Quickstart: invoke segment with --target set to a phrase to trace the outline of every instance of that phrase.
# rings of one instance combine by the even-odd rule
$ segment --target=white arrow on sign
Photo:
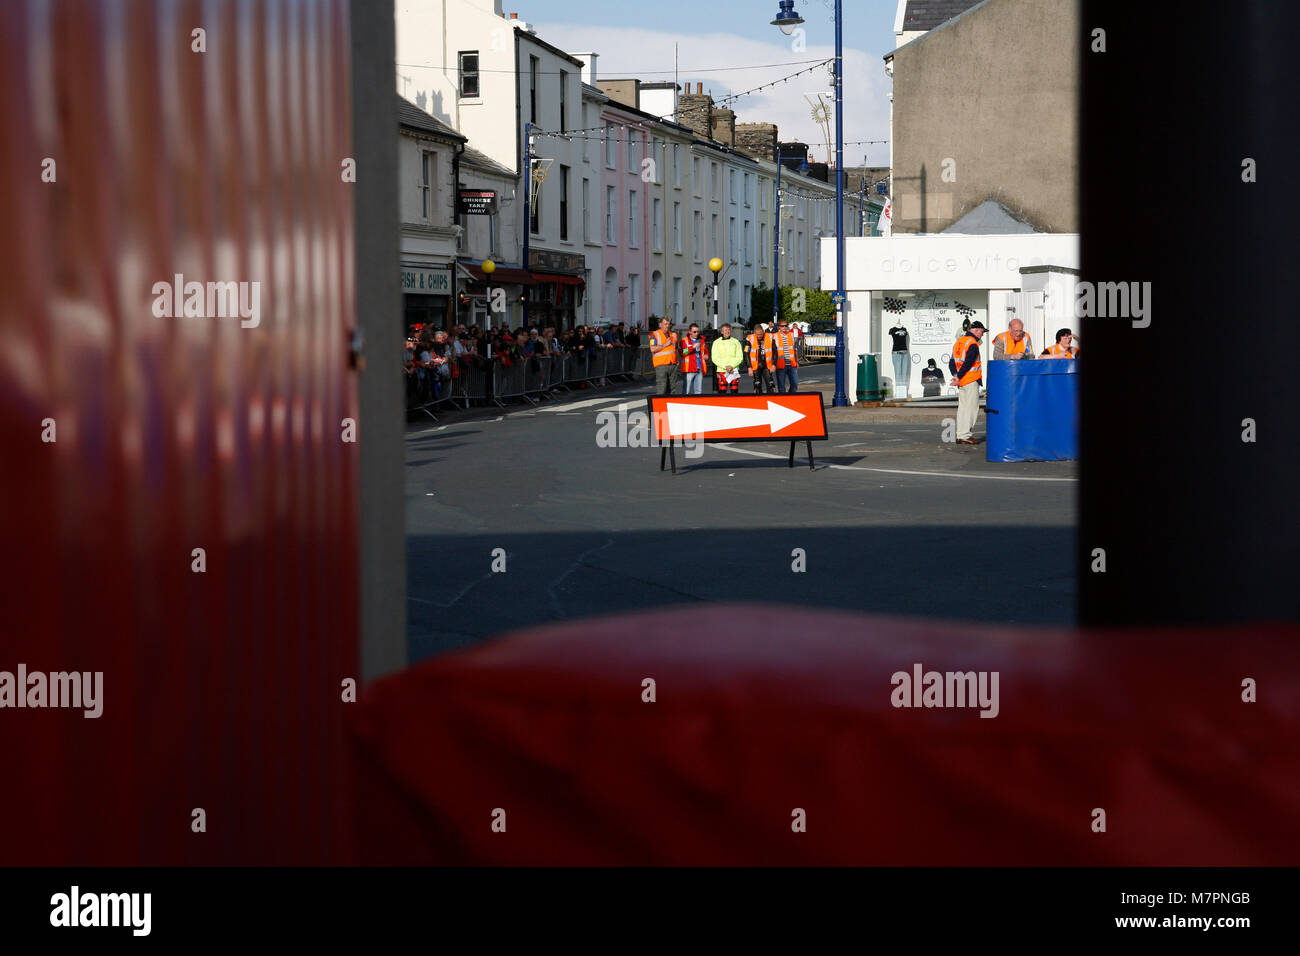
[[[784,405],[768,401],[766,409],[717,405],[690,404],[666,402],[669,430],[671,436],[702,435],[710,432],[768,425],[772,434],[787,427],[807,416]]]

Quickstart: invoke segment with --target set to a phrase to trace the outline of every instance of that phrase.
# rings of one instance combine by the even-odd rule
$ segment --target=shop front
[[[503,324],[514,330],[522,324],[522,303],[525,296],[530,296],[537,280],[521,268],[497,265],[490,275],[484,272],[481,262],[460,261],[457,265],[458,291],[456,305],[456,322],[469,327],[496,328]]]
[[[530,250],[530,268],[535,284],[529,295],[529,323],[540,326],[553,325],[559,331],[576,326],[581,312],[585,290],[585,259],[584,255],[541,250]]]
[[[452,274],[448,265],[429,265],[403,264],[401,270],[403,298],[403,332],[407,333],[416,325],[438,329],[447,327],[451,317],[451,304]]]

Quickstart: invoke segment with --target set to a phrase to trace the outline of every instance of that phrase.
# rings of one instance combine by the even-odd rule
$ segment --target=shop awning
[[[457,263],[471,281],[481,282],[497,285],[535,285],[542,281],[551,281],[550,279],[531,274],[522,269],[498,266],[489,277],[484,274],[481,266]]]
[[[570,285],[581,286],[585,285],[585,280],[581,277],[569,275],[542,273],[534,272],[533,275],[538,283],[552,283],[562,285]]]

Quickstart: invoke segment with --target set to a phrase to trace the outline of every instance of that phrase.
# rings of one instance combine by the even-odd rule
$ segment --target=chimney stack
[[[583,82],[593,87],[598,86],[598,77],[597,68],[598,54],[594,52],[582,52],[570,54],[577,59],[583,61],[584,65],[581,72]]]
[[[778,130],[774,124],[762,123],[743,123],[735,125],[735,148],[751,158],[774,161],[776,157]]]
[[[702,93],[702,83],[696,82],[694,93],[690,92],[691,83],[686,84],[687,92],[679,98],[679,110],[678,123],[689,128],[702,138],[713,139],[713,103],[711,95]]]
[[[712,139],[730,148],[735,147],[735,112],[728,108],[720,108],[712,111],[711,116],[711,125]]]

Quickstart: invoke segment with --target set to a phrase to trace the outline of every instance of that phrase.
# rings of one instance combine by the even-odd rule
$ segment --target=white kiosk
[[[1074,313],[1075,289],[1079,266],[1078,234],[1023,233],[1003,235],[907,234],[885,237],[845,237],[847,308],[845,314],[846,381],[849,400],[856,403],[856,372],[859,354],[876,353],[883,387],[902,398],[902,384],[895,383],[888,329],[900,324],[910,332],[910,376],[904,394],[911,398],[923,398],[921,371],[932,357],[944,374],[942,395],[956,395],[949,383],[948,360],[965,318],[981,321],[989,330],[982,343],[983,361],[991,360],[993,336],[1005,330],[1013,317],[1022,319],[1036,354],[1052,344],[1056,330],[1065,326],[1078,331]],[[822,237],[821,289],[835,289],[836,252],[835,237]]]

